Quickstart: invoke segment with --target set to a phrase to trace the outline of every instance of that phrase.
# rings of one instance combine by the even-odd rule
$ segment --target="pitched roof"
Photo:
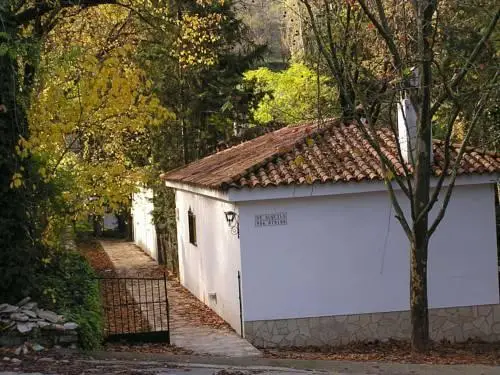
[[[325,120],[320,126],[317,122],[305,124],[294,127],[286,127],[209,156],[163,175],[164,180],[218,189],[277,186],[283,185],[374,180],[383,180],[383,174],[377,154],[354,124],[342,124],[336,120]],[[500,172],[500,154],[467,147],[457,174],[488,174]],[[404,168],[398,160],[395,138],[389,127],[377,130],[383,152],[393,162],[397,172],[404,175]],[[442,175],[444,166],[444,141],[433,140],[434,158],[433,171],[436,176]],[[451,150],[452,159],[457,156],[460,145],[452,145]]]

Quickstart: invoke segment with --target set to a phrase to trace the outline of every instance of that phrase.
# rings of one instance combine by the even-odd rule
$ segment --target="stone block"
[[[292,332],[298,329],[297,319],[289,319],[287,321],[286,319],[288,330],[289,328],[289,332]]]
[[[254,333],[254,325],[250,322],[245,322],[244,325],[244,331],[245,337],[250,336],[252,336]]]
[[[480,328],[486,321],[485,317],[479,316],[475,321],[474,319],[473,324],[477,329],[481,329]]]
[[[439,317],[443,317],[447,318],[451,315],[450,314],[447,310],[448,309],[436,309],[434,313],[435,315]]]
[[[284,326],[286,327],[279,327],[278,330],[278,334],[283,335],[288,335],[289,333],[288,327]]]
[[[315,346],[320,347],[326,345],[320,339],[315,337],[310,337],[307,342],[307,346]]]
[[[491,313],[492,309],[493,308],[489,305],[485,305],[481,306],[478,306],[478,312],[479,316],[483,316],[486,317]]]
[[[400,312],[396,311],[394,312],[387,312],[383,313],[383,321],[389,322],[390,321],[398,321],[400,316]]]
[[[441,330],[446,333],[448,331],[456,327],[457,325],[458,324],[451,322],[453,321],[447,320],[446,320],[443,325],[442,324]]]
[[[354,333],[360,330],[360,327],[358,325],[354,324],[347,324],[346,329],[347,327],[347,332],[352,335]]]
[[[277,320],[276,322],[276,326],[279,330],[281,328],[285,328],[289,325],[288,324],[287,320],[283,319],[285,320]]]
[[[349,315],[347,319],[347,322],[350,323],[355,323],[360,321],[360,315]]]
[[[493,321],[496,323],[500,323],[500,304],[498,304],[493,306]]]
[[[476,329],[476,328],[472,323],[468,322],[467,322],[463,324],[462,328],[464,332],[468,332],[475,331]],[[499,327],[500,329],[500,325],[499,323]],[[499,334],[500,332],[500,331],[498,332]]]
[[[334,332],[326,330],[325,330],[321,332],[319,338],[324,344],[329,345],[330,345],[334,338],[336,338],[336,336]]]
[[[78,338],[73,335],[63,335],[59,337],[58,343],[64,344],[68,344],[75,343],[78,341]]]
[[[78,328],[78,324],[77,324],[73,322],[66,322],[68,323],[64,323],[64,326],[63,324],[65,330],[76,330]]]
[[[492,325],[492,330],[495,334],[499,334],[500,336],[500,323],[497,322]]]
[[[483,335],[487,336],[491,334],[491,324],[490,326],[485,318],[481,325],[479,329]]]
[[[404,318],[400,320],[399,327],[400,325],[400,330],[407,330],[411,328],[411,323],[409,318]]]
[[[492,326],[494,322],[493,317],[493,313],[491,310],[490,315],[489,313],[486,317],[486,321],[487,323],[490,327]]]
[[[370,323],[368,326],[368,330],[370,331],[370,335],[374,337],[376,336],[378,327],[377,323]]]
[[[297,331],[292,331],[294,332],[291,332],[284,338],[288,341],[293,342],[295,339],[299,334]]]
[[[371,321],[371,314],[361,314],[360,317],[359,322],[360,326],[365,327],[369,325]]]
[[[442,332],[438,330],[438,331],[433,332],[430,336],[431,339],[435,341],[440,341],[444,339],[445,337],[443,333]]]
[[[292,346],[302,347],[306,346],[306,340],[303,336],[299,335],[297,336],[296,336],[293,342]]]
[[[63,317],[51,311],[47,310],[38,310],[37,313],[39,317],[47,321],[55,324],[63,322]]]
[[[334,316],[333,319],[337,322],[342,323],[346,322],[349,316],[347,315],[337,315],[339,316]]]
[[[466,318],[470,318],[473,319],[474,317],[473,309],[470,307],[463,307],[465,308],[460,308],[459,312],[458,316],[459,314],[460,319]]]
[[[328,317],[322,316],[324,317],[319,317],[319,325],[322,326],[327,326],[335,319],[332,317]]]
[[[22,313],[16,313],[18,312],[10,314],[10,320],[20,322],[26,322],[29,320],[29,316],[26,315]]]
[[[340,345],[345,345],[349,344],[351,340],[350,341],[350,336],[341,336],[340,339]]]
[[[261,337],[265,340],[263,341],[267,341],[271,340],[271,339],[273,335],[271,332],[267,331],[261,331],[260,337]]]
[[[437,316],[430,319],[430,326],[431,330],[436,330],[440,329],[447,320],[445,316]]]
[[[285,337],[284,335],[276,334],[274,335],[273,335],[270,341],[278,346]]]
[[[453,338],[454,339],[450,341],[457,342],[463,342],[465,341],[465,337],[463,327],[458,325],[451,331],[451,335]]]
[[[274,320],[270,320],[266,322],[267,331],[272,334],[275,329],[275,322]]]
[[[310,328],[316,328],[320,326],[320,321],[318,317],[310,317],[312,318],[307,318],[308,324]]]
[[[260,348],[264,346],[264,340],[262,338],[258,337],[255,338],[255,339],[251,341],[252,344],[258,348]]]
[[[310,336],[310,327],[307,320],[303,319],[302,319],[298,321],[298,328],[301,335]]]

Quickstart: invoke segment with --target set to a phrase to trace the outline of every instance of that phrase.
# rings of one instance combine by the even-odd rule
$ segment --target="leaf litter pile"
[[[181,325],[183,321],[193,326],[204,326],[216,329],[225,330],[233,330],[230,326],[212,310],[201,302],[188,291],[175,279],[170,276],[168,284],[168,290],[170,303],[171,315],[174,325],[176,319],[181,321]]]
[[[488,343],[471,340],[460,344],[453,344],[445,342],[433,343],[427,354],[412,354],[409,342],[403,341],[391,340],[387,342],[355,343],[339,347],[309,348],[273,349],[267,349],[263,351],[267,358],[285,359],[318,360],[361,361],[373,361],[406,363],[450,365],[455,364],[475,364],[500,365],[500,343]]]

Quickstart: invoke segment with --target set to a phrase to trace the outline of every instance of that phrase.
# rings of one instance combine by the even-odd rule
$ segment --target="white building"
[[[154,209],[153,198],[153,190],[144,188],[140,188],[132,197],[132,207],[131,209],[133,237],[134,243],[138,246],[150,256],[157,261],[159,261],[158,247],[157,240],[157,235],[152,213]]]
[[[215,154],[164,175],[165,183],[176,190],[180,276],[182,284],[258,347],[346,344],[351,341],[409,337],[409,248],[408,241],[391,207],[376,154],[355,126],[329,121],[320,127],[314,124],[285,128]],[[470,337],[492,340],[500,340],[500,314],[498,268],[494,203],[494,183],[500,170],[500,155],[468,149],[462,163],[453,196],[444,219],[430,241],[428,271],[431,338],[462,341]],[[380,132],[388,156],[396,158],[395,136],[386,128]],[[434,144],[434,169],[437,176],[442,170],[444,145],[436,140]],[[404,193],[393,184],[407,214],[409,209]],[[435,216],[443,201],[443,194],[430,215]]]

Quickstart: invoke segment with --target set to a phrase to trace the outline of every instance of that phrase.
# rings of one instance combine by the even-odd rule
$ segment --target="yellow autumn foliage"
[[[39,76],[36,84],[29,114],[31,134],[27,147],[45,161],[44,174],[46,180],[65,179],[64,199],[73,209],[74,217],[92,214],[102,214],[106,208],[116,209],[128,205],[131,194],[135,189],[143,174],[130,158],[130,146],[143,136],[147,128],[158,125],[171,115],[152,92],[152,84],[134,60],[138,35],[128,12],[120,8],[106,6],[87,10],[60,23],[48,36],[43,50]]]

